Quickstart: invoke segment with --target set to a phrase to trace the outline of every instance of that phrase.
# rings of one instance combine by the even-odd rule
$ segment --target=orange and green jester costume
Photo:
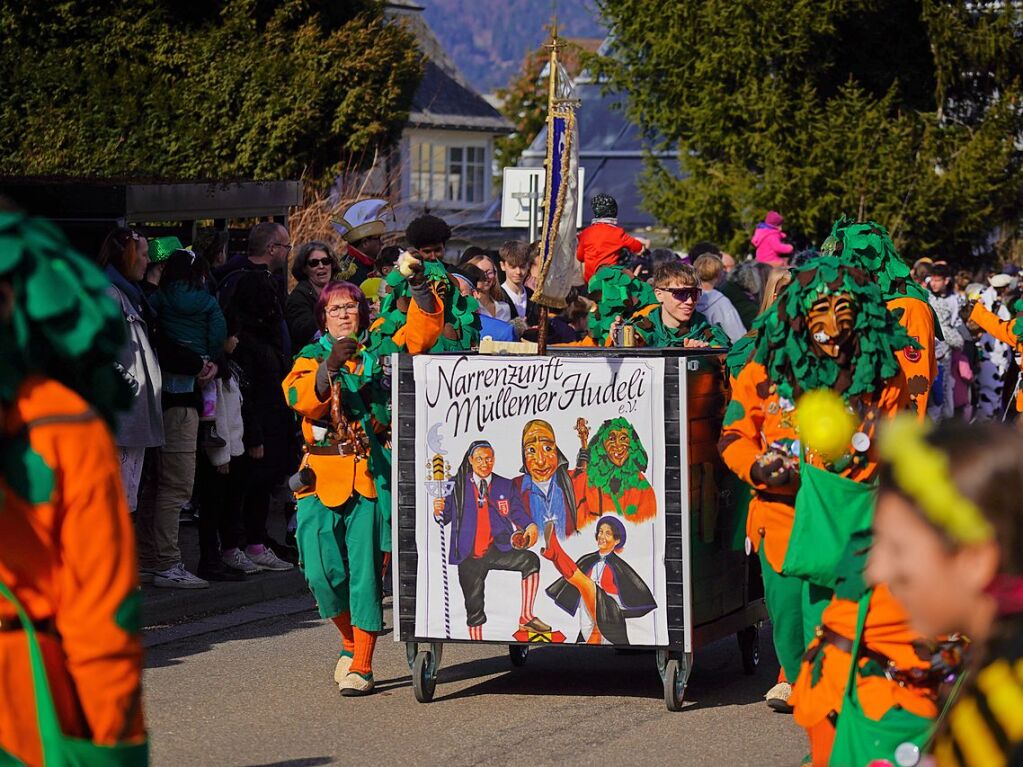
[[[125,335],[120,310],[105,294],[108,281],[94,265],[72,252],[57,228],[18,212],[0,211],[0,638],[0,764],[147,764],[147,744],[142,712],[140,606],[133,532],[121,481],[120,464],[109,426],[112,414],[128,402],[128,386],[113,367]]]
[[[282,386],[287,403],[301,417],[305,453],[300,469],[312,479],[297,493],[297,542],[300,555],[300,565],[322,617],[332,620],[341,632],[342,644],[335,676],[340,685],[350,672],[372,682],[372,658],[377,634],[383,629],[381,578],[383,555],[391,550],[391,471],[390,442],[391,420],[387,374],[382,363],[387,361],[369,348],[400,350],[412,354],[424,353],[436,344],[445,326],[445,307],[439,296],[422,283],[414,287],[401,323],[383,343],[373,337],[383,331],[381,322],[373,326],[355,354],[334,374],[325,367],[336,340],[324,329],[323,337],[301,350]]]
[[[733,398],[727,410],[719,448],[728,467],[753,487],[746,532],[761,557],[767,603],[774,625],[775,647],[787,679],[796,680],[791,702],[797,721],[809,731],[815,764],[826,764],[834,733],[833,718],[840,711],[849,669],[849,657],[861,598],[870,599],[847,589],[834,598],[828,586],[788,574],[786,562],[793,560],[790,544],[796,517],[796,500],[809,467],[858,483],[872,483],[877,467],[875,442],[878,425],[911,405],[905,378],[895,355],[914,344],[884,302],[870,275],[826,255],[802,267],[777,301],[755,324],[756,336],[737,346],[728,359],[733,373]],[[842,457],[830,462],[800,444],[796,426],[796,404],[804,392],[825,387],[841,394],[857,423],[855,436]],[[908,630],[904,616],[892,606],[883,588],[869,601],[863,651],[894,659],[900,669],[912,667],[913,643],[920,638]],[[828,295],[847,297],[854,311],[848,347],[833,359],[815,350],[808,321],[811,307]],[[899,686],[883,677],[860,689],[869,718],[879,718],[889,709],[885,702],[898,699],[904,694],[891,688]],[[836,639],[829,649],[813,658],[845,650],[845,663],[825,657],[808,673],[803,651],[821,644],[821,635]],[[756,468],[766,454],[776,466],[787,466],[779,482]],[[846,507],[838,497],[813,513],[829,514]],[[917,709],[931,714],[929,696]]]

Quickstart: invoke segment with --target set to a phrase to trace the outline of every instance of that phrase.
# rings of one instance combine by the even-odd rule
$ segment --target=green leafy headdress
[[[659,303],[653,288],[647,283],[637,279],[621,266],[610,266],[599,269],[589,282],[588,289],[591,297],[596,303],[595,311],[590,312],[588,319],[590,336],[599,343],[604,342],[616,317],[620,316],[627,321],[640,310],[648,306]]]
[[[13,309],[9,322],[0,322],[0,398],[11,401],[24,378],[30,373],[37,372],[62,382],[78,393],[111,423],[116,411],[125,409],[131,401],[131,389],[114,366],[125,339],[124,322],[119,306],[106,293],[110,281],[99,268],[72,249],[61,232],[52,223],[17,212],[0,211],[0,281],[9,283],[13,290]]]
[[[618,417],[604,422],[590,440],[589,447],[590,458],[586,474],[588,484],[603,491],[611,496],[619,514],[630,517],[639,510],[633,504],[622,509],[620,502],[625,491],[629,489],[649,487],[649,483],[639,475],[648,468],[648,456],[633,425],[626,418]],[[604,446],[605,441],[611,432],[623,429],[629,434],[631,445],[630,453],[624,465],[620,467],[613,463]]]
[[[884,227],[874,221],[856,222],[843,216],[836,221],[830,233],[821,246],[821,255],[834,256],[851,265],[874,275],[885,301],[908,296],[928,301],[927,292],[911,279],[911,270],[898,253],[888,232]]]
[[[907,347],[920,348],[885,305],[881,292],[871,275],[832,256],[823,256],[812,261],[794,273],[794,278],[771,308],[759,317],[754,324],[757,334],[753,359],[765,367],[771,381],[776,384],[780,395],[794,401],[804,392],[822,388],[833,389],[846,399],[880,390],[885,382],[901,370],[895,353]],[[815,352],[808,328],[807,311],[822,295],[848,293],[856,312],[849,357],[834,359]]]
[[[425,276],[428,282],[443,285],[443,296],[445,329],[430,352],[466,351],[478,345],[480,336],[480,323],[477,314],[478,303],[471,296],[462,296],[442,263],[434,261],[428,261],[423,263]],[[384,280],[390,291],[381,299],[380,316],[383,320],[372,332],[367,346],[378,355],[401,351],[392,340],[393,334],[405,325],[409,305],[412,299],[408,283],[398,270],[394,268]],[[452,332],[459,337],[450,339],[446,334]]]

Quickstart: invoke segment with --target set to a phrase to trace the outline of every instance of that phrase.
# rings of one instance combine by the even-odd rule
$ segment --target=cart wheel
[[[742,660],[743,670],[746,675],[754,675],[757,670],[760,658],[759,645],[759,628],[756,624],[743,629],[737,634],[737,638],[740,650]]]
[[[526,665],[529,648],[527,645],[508,645],[509,656],[512,666],[517,667],[522,667]]]
[[[665,704],[668,710],[674,712],[681,711],[687,679],[687,674],[684,666],[678,659],[669,659],[665,666],[663,683]]]
[[[432,654],[428,649],[417,653],[412,670],[412,680],[415,697],[418,702],[425,703],[433,700],[436,684],[436,668],[432,662],[433,658]]]

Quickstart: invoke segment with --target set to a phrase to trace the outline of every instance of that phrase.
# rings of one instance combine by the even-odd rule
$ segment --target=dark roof
[[[495,133],[511,133],[514,127],[500,113],[478,94],[457,81],[433,62],[428,59],[425,64],[423,78],[414,96],[408,122],[409,126],[423,128],[473,130]]]

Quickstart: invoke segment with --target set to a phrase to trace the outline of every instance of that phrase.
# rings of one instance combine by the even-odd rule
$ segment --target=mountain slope
[[[552,0],[421,0],[426,19],[448,54],[475,89],[484,94],[508,83],[519,70],[526,54],[540,46],[547,38],[546,26],[551,22]],[[593,0],[557,0],[557,13],[560,35],[567,37],[603,37],[604,28]]]

